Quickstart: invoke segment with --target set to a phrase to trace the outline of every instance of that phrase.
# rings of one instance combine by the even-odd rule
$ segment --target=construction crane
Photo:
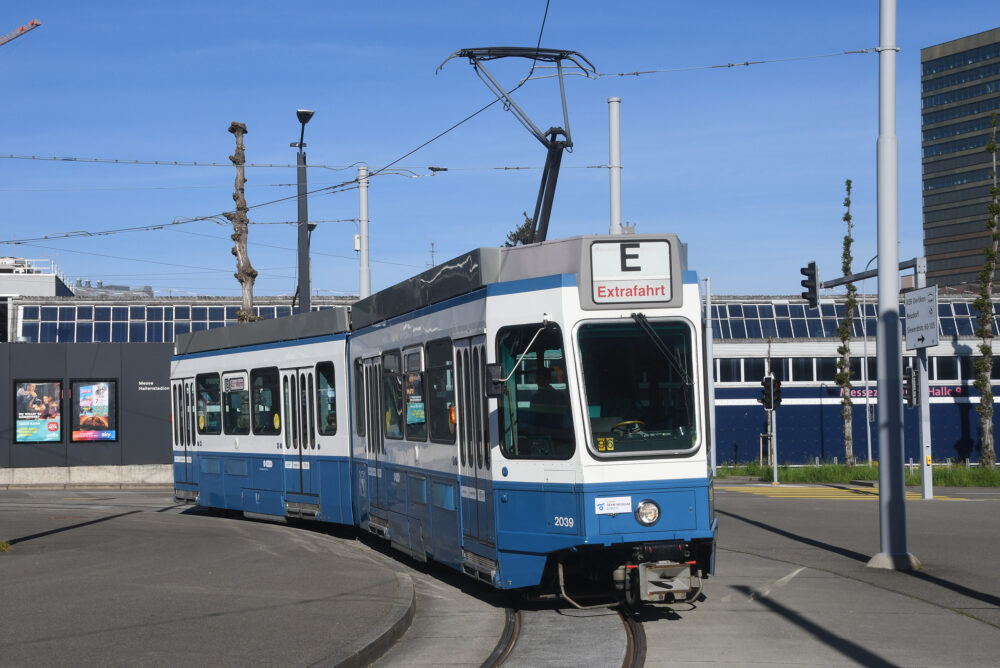
[[[34,19],[27,24],[21,26],[14,30],[0,37],[0,46],[15,39],[40,26],[41,24],[40,20]]]

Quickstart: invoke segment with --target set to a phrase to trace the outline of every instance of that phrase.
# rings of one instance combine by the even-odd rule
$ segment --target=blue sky
[[[0,34],[36,18],[43,26],[0,48],[0,242],[51,235],[53,239],[0,247],[0,254],[54,259],[68,278],[154,287],[158,294],[238,295],[228,226],[209,221],[104,236],[56,238],[63,234],[155,225],[232,210],[234,168],[114,164],[14,159],[2,155],[226,163],[234,148],[230,121],[247,123],[247,162],[294,165],[298,107],[317,110],[305,133],[309,171],[310,190],[352,180],[360,161],[377,171],[437,135],[493,99],[467,62],[456,59],[434,74],[448,54],[465,47],[536,45],[546,0],[511,0],[501,3],[451,2],[69,2],[7,0],[0,11]],[[845,178],[854,180],[855,268],[859,271],[876,250],[875,186],[878,56],[873,54],[798,59],[878,46],[878,0],[739,2],[551,0],[541,45],[581,52],[603,73],[676,70],[634,77],[567,78],[567,99],[575,148],[563,161],[548,237],[608,232],[608,97],[622,97],[623,218],[643,233],[676,232],[689,246],[689,264],[721,294],[798,294],[800,266],[816,259],[823,279],[839,273]],[[496,105],[395,165],[419,175],[379,174],[370,185],[372,288],[387,287],[430,264],[432,242],[437,262],[478,246],[496,246],[533,209],[545,151],[511,115]],[[995,1],[899,2],[897,131],[900,148],[900,259],[921,255],[919,49],[998,26]],[[357,294],[357,192],[352,190],[311,196],[313,294]],[[258,272],[257,295],[291,294],[295,288],[295,226],[296,211],[294,200],[251,209],[250,258]],[[562,123],[557,82],[543,79],[526,83],[515,97],[542,130]],[[295,168],[249,168],[246,196],[251,205],[294,195]],[[517,59],[488,66],[510,88],[528,73],[529,62]],[[775,61],[748,67],[678,70],[747,61]],[[449,168],[429,177],[428,166]]]

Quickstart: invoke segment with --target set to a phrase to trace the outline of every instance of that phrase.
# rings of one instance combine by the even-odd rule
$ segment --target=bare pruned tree
[[[837,365],[836,384],[842,389],[842,404],[841,411],[846,464],[852,467],[855,463],[853,448],[853,402],[851,396],[851,382],[850,378],[851,366],[850,341],[854,316],[857,303],[856,297],[857,289],[851,281],[847,286],[847,298],[845,302],[843,318],[837,330],[841,343],[837,350],[840,355]],[[852,181],[848,178],[845,183],[846,193],[844,204],[846,211],[842,219],[847,224],[847,231],[843,239],[842,270],[845,277],[852,275],[852,262],[853,226],[850,208],[851,202]]]
[[[232,223],[234,231],[231,237],[235,244],[231,251],[237,261],[237,270],[234,276],[242,287],[242,307],[237,313],[238,322],[244,323],[260,319],[254,314],[253,303],[253,286],[258,273],[251,265],[247,248],[248,226],[249,222],[247,213],[248,209],[244,193],[246,179],[244,175],[245,155],[243,137],[247,132],[246,124],[234,121],[227,130],[235,136],[236,150],[229,158],[236,167],[235,188],[233,199],[236,205],[236,211],[223,214]]]

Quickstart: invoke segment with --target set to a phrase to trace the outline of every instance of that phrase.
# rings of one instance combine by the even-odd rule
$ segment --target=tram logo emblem
[[[622,496],[620,497],[597,497],[595,500],[595,513],[599,515],[610,515],[628,513],[632,512],[632,496]]]

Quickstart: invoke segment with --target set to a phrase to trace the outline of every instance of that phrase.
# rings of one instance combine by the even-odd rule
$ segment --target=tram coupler
[[[676,600],[676,594],[683,594],[682,598],[692,591],[691,572],[691,564],[668,561],[659,561],[619,566],[612,574],[616,589],[623,593],[626,601],[633,602],[667,603]]]
[[[174,491],[174,503],[197,504],[198,491],[175,488]]]

